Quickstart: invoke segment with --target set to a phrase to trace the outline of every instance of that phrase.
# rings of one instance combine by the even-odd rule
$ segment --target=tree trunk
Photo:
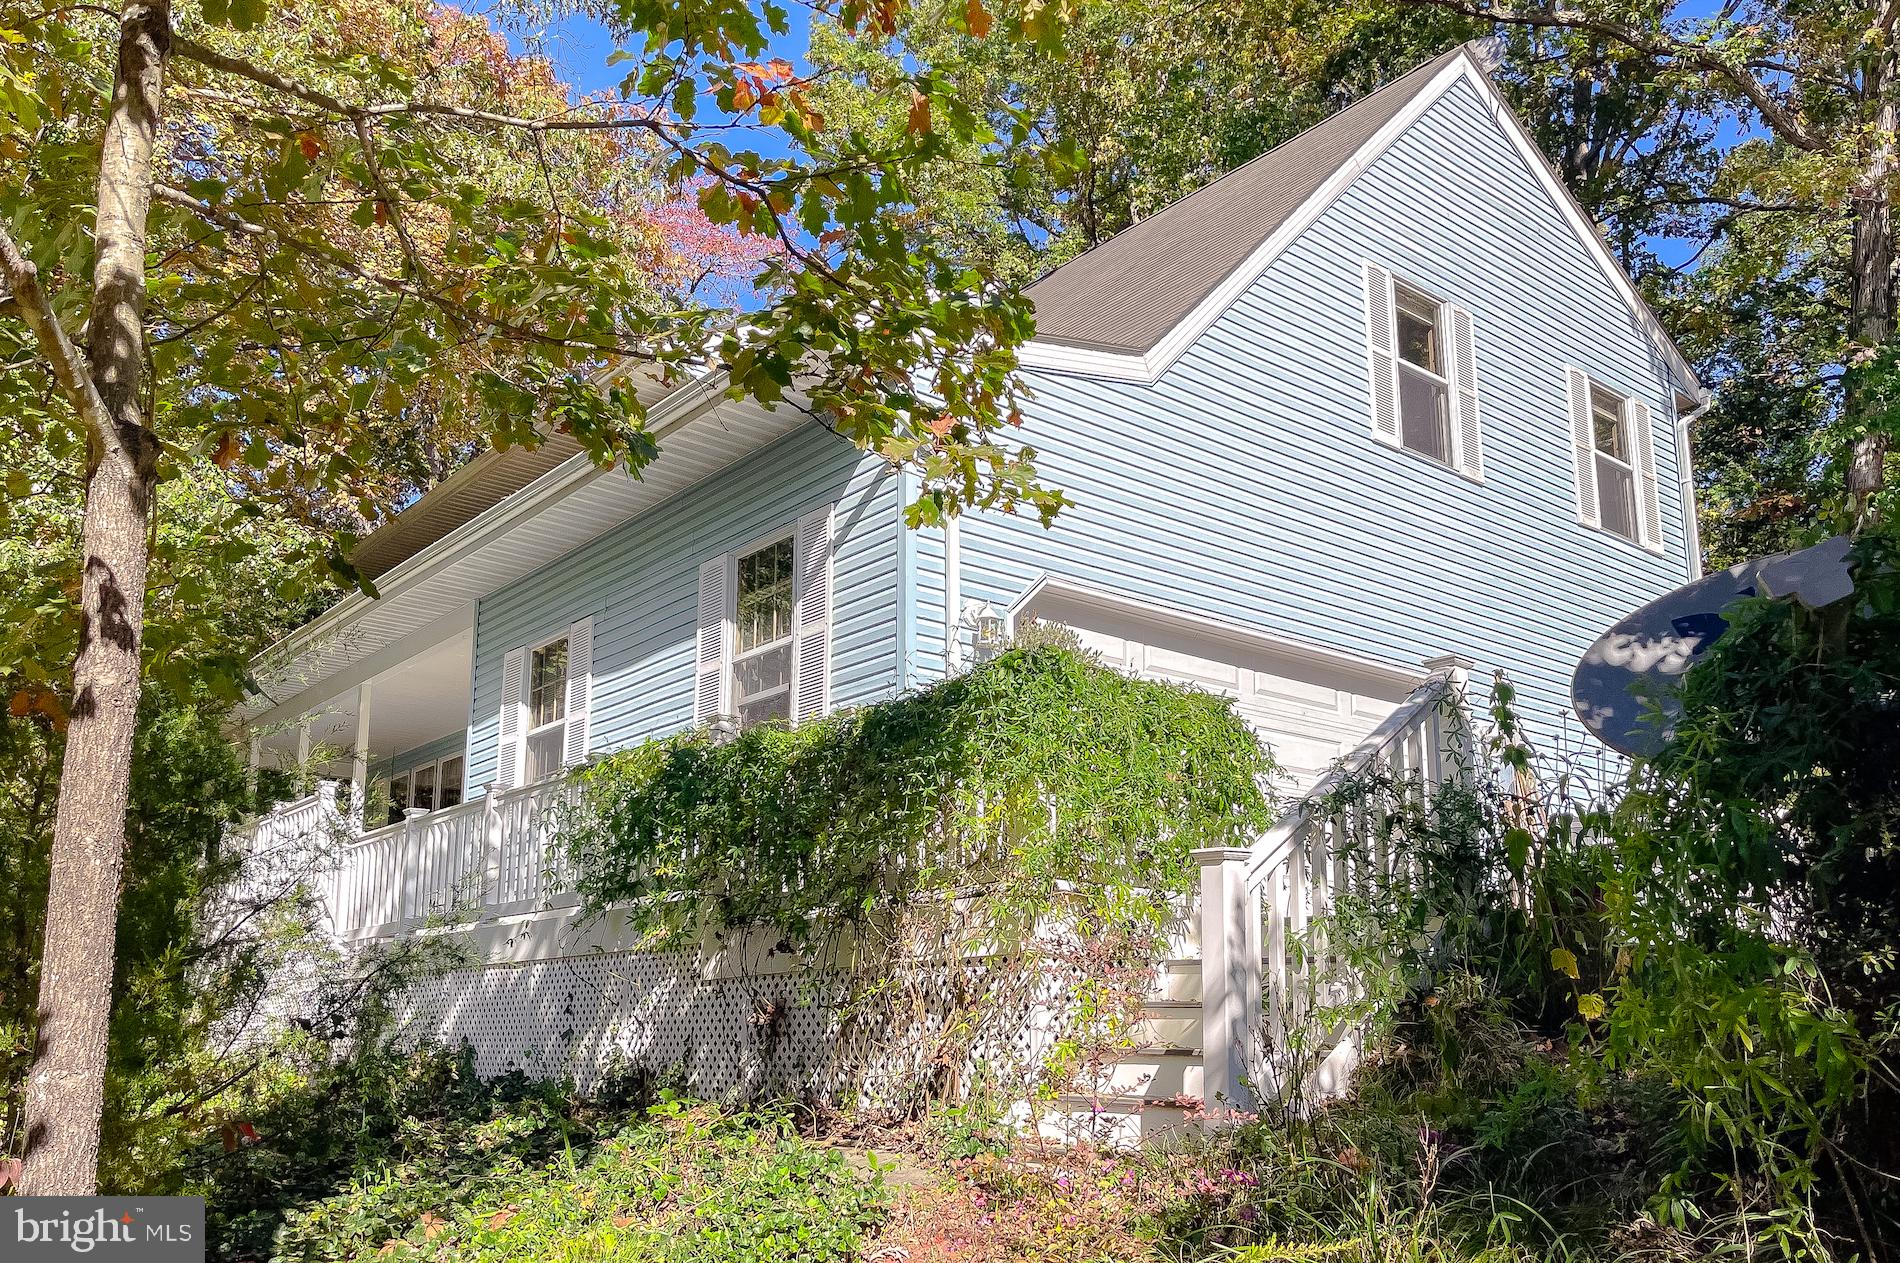
[[[1894,145],[1900,124],[1900,57],[1890,45],[1900,0],[1885,0],[1880,9],[1880,24],[1889,34],[1888,46],[1869,75],[1875,110],[1871,152],[1855,195],[1855,212],[1852,242],[1850,341],[1860,348],[1881,349],[1893,334],[1893,282],[1894,248],[1890,187],[1894,174]],[[1848,498],[1857,522],[1867,518],[1873,498],[1884,485],[1884,471],[1891,436],[1876,425],[1857,441],[1848,471]],[[1849,400],[1850,418],[1857,411]]]
[[[153,183],[152,165],[170,37],[168,0],[130,0],[123,8],[113,97],[102,140],[95,232],[94,281],[87,350],[89,370],[133,467],[131,474],[92,444],[83,527],[82,625],[52,847],[36,1045],[23,1108],[27,1132],[22,1191],[34,1195],[91,1194],[96,1185],[119,891],[125,847],[125,820],[140,691],[141,633],[158,444],[146,423],[143,386],[146,230]]]

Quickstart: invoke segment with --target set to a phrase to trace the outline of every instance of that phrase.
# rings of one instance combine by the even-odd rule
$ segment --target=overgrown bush
[[[782,1110],[731,1111],[658,1092],[650,1079],[622,1079],[586,1100],[560,1086],[511,1077],[481,1082],[466,1056],[432,1048],[402,1053],[385,1044],[282,1081],[258,1103],[250,1129],[257,1141],[208,1153],[197,1189],[207,1196],[213,1258],[318,1261],[418,1258],[475,1261],[635,1258],[663,1263],[822,1263],[857,1259],[866,1234],[885,1217],[885,1195],[876,1172],[853,1169],[838,1152],[805,1142]]]
[[[1012,649],[966,673],[912,694],[799,726],[759,725],[726,742],[700,730],[614,754],[581,774],[585,807],[563,823],[583,894],[594,907],[625,903],[644,925],[679,928],[773,926],[795,942],[904,903],[922,893],[982,885],[990,917],[1025,919],[1046,910],[1059,884],[1071,881],[1090,891],[1178,891],[1189,885],[1189,851],[1251,838],[1269,819],[1264,787],[1272,759],[1223,697],[1121,675],[1057,644]]]

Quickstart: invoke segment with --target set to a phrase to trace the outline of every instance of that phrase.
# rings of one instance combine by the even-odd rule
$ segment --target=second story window
[[[1578,368],[1567,369],[1578,517],[1583,523],[1655,552],[1662,548],[1660,503],[1650,408],[1638,397],[1607,387]]]
[[[1440,327],[1440,306],[1436,301],[1402,285],[1395,288],[1400,434],[1402,446],[1443,463],[1450,463],[1450,442],[1448,434],[1448,382],[1445,375],[1442,331]]]
[[[1634,541],[1638,540],[1635,498],[1635,476],[1622,399],[1593,382],[1590,389],[1595,472],[1599,505],[1599,519],[1603,529]]]
[[[564,636],[532,651],[529,674],[525,783],[532,783],[553,775],[562,765],[567,713],[568,639]]]
[[[1367,260],[1363,274],[1372,433],[1377,441],[1430,459],[1478,482],[1484,478],[1479,410],[1475,326],[1469,310],[1398,279],[1383,266]]]
[[[742,728],[770,718],[790,718],[793,665],[794,540],[788,536],[736,558],[736,636],[732,669],[732,706]]]

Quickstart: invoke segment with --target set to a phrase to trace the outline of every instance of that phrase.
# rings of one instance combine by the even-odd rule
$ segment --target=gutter
[[[1696,505],[1689,437],[1689,427],[1709,410],[1715,401],[1713,391],[1699,387],[1699,402],[1689,413],[1678,413],[1675,429],[1678,460],[1679,485],[1687,546],[1689,579],[1694,580],[1703,575],[1702,554]]]

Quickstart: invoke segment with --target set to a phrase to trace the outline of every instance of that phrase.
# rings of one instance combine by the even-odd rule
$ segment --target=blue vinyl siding
[[[596,753],[625,747],[691,724],[698,567],[706,558],[747,545],[822,504],[835,501],[831,692],[834,708],[887,696],[897,689],[899,477],[891,468],[815,424],[806,427],[576,550],[534,575],[480,600],[476,611],[469,782],[473,793],[493,779],[503,656],[511,649],[559,635],[570,623],[590,615],[594,618],[590,750]]]
[[[985,513],[965,517],[962,550],[964,599],[1006,603],[1043,572],[1404,666],[1453,650],[1513,674],[1527,715],[1549,736],[1568,706],[1568,677],[1578,655],[1617,616],[1684,581],[1687,563],[1677,472],[1673,399],[1663,359],[1473,90],[1459,82],[1269,266],[1266,272],[1154,386],[1036,372],[1024,430],[1046,478],[1077,501],[1051,532],[1026,519]],[[1368,258],[1474,314],[1485,481],[1479,485],[1422,457],[1375,443],[1370,428],[1362,266]],[[1576,519],[1564,368],[1570,362],[1652,407],[1664,548],[1662,557],[1582,525]]]

